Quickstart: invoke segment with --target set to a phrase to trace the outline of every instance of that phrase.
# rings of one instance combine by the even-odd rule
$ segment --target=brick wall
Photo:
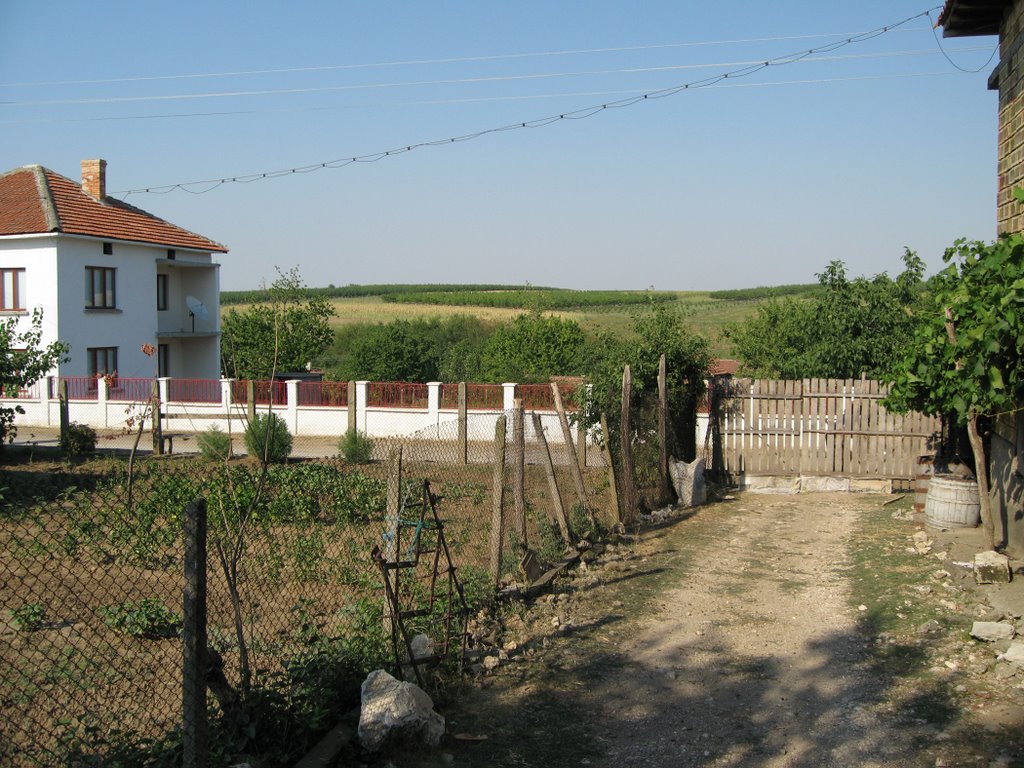
[[[1013,199],[1012,190],[1016,187],[1024,187],[1024,46],[1020,46],[1013,55],[1009,56],[1010,50],[1024,28],[1024,0],[1018,0],[1013,4],[1000,29],[1000,58],[1003,63],[999,83],[998,195],[997,204],[998,233],[1024,232],[1024,207]]]

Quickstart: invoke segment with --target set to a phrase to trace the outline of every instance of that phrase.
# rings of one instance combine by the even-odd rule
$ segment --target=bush
[[[128,601],[123,603],[103,606],[98,609],[98,613],[108,627],[124,635],[150,639],[169,638],[177,636],[181,628],[182,620],[158,598],[144,598],[135,603]]]
[[[230,459],[232,455],[231,437],[215,424],[198,436],[198,445],[202,456],[211,461],[221,462]]]
[[[357,464],[365,464],[370,462],[372,458],[373,440],[364,433],[352,428],[347,431],[340,439],[338,444],[339,452],[347,462]]]
[[[245,431],[244,438],[246,449],[249,455],[257,457],[268,463],[282,463],[288,458],[292,449],[292,437],[283,419],[272,413],[258,415],[250,422]]]
[[[31,603],[26,603],[19,607],[7,610],[11,616],[16,629],[22,632],[33,632],[41,628],[43,624],[45,616],[45,610],[42,603],[35,602]]]
[[[88,425],[73,422],[69,424],[67,428],[60,438],[60,448],[67,456],[81,456],[93,453],[96,447],[97,437],[95,430]]]

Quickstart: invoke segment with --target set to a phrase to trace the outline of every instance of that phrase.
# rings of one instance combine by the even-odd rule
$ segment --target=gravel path
[[[865,645],[855,626],[856,608],[849,607],[844,572],[848,542],[859,511],[882,502],[876,497],[836,494],[809,494],[797,496],[742,495],[713,525],[675,526],[660,543],[671,547],[676,537],[702,537],[684,584],[663,596],[659,610],[623,650],[629,661],[588,695],[600,714],[607,756],[593,766],[756,766],[760,767],[863,766],[867,767],[935,765],[913,750],[914,734],[905,723],[897,726],[874,708],[881,686],[868,669]]]

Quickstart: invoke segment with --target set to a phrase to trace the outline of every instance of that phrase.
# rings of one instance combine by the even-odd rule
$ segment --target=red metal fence
[[[171,378],[168,383],[168,392],[167,397],[170,402],[190,403],[220,403],[222,398],[221,391],[221,384],[220,380],[202,379],[185,379]]]
[[[149,378],[138,378],[112,377],[108,385],[108,400],[122,402],[147,402],[152,395],[153,379]]]
[[[98,399],[98,382],[96,378],[92,377],[59,377],[61,378],[52,380],[57,388],[56,391],[50,393],[51,398],[55,399],[59,396],[61,383],[67,383],[68,395],[69,400],[92,400],[94,401]]]
[[[367,407],[417,408],[424,409],[428,407],[428,386],[424,384],[404,382],[369,382],[367,394]]]
[[[315,406],[348,407],[348,382],[330,381],[299,381],[298,386],[298,406]]]

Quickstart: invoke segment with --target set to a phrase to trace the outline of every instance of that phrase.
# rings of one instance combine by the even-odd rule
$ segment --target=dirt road
[[[607,757],[592,764],[607,766],[906,766],[920,764],[907,723],[896,726],[872,710],[880,687],[868,669],[864,641],[855,626],[856,607],[849,606],[845,573],[847,544],[859,509],[881,503],[878,498],[826,494],[798,496],[744,496],[712,526],[700,526],[702,541],[684,583],[664,595],[660,610],[625,650],[629,663],[605,687],[601,716],[607,721]],[[671,537],[688,535],[681,527]]]

